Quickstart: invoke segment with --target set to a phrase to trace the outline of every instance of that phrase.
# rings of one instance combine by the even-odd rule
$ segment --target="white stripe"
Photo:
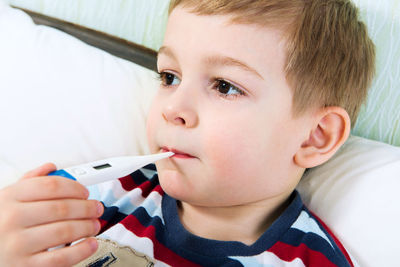
[[[243,264],[245,266],[249,266],[276,267],[284,266],[287,267],[303,267],[305,266],[301,259],[297,258],[290,262],[284,261],[274,254],[274,253],[267,251],[264,252],[256,256],[246,257],[231,257],[231,259],[233,259],[237,260]]]
[[[315,219],[310,216],[307,212],[303,211],[302,211],[298,218],[293,224],[291,227],[299,230],[305,233],[313,233],[323,238],[333,247],[333,246],[326,234],[322,231]]]
[[[145,237],[142,238],[137,236],[133,233],[127,229],[121,224],[117,224],[112,227],[98,236],[99,238],[108,239],[116,242],[120,245],[124,246],[128,246],[135,250],[144,254],[148,256],[154,260],[154,255],[153,250],[154,252],[153,242],[149,238]]]
[[[122,198],[129,192],[138,192],[130,197],[134,202],[132,202],[133,205],[138,206],[144,201],[144,199],[141,194],[142,194],[142,190],[138,188],[132,189],[134,190],[127,191],[123,188],[121,183],[118,179],[110,181],[91,186],[88,187],[89,191],[93,191],[97,193],[92,196],[99,200],[106,201],[110,201],[105,205],[110,205],[114,204],[117,200]],[[150,179],[157,172],[155,171],[145,169],[141,169],[141,171],[146,178]],[[136,189],[141,191],[135,191]]]
[[[147,198],[142,197],[142,189],[136,188],[130,191],[125,191],[119,181],[110,181],[108,182],[88,187],[90,194],[90,199],[96,199],[101,201],[108,207],[113,206],[118,207],[119,211],[125,214],[130,214],[136,209],[140,206],[146,209],[147,213],[152,217],[156,216],[160,217],[164,224],[162,216],[161,209],[162,196],[156,191],[151,192]]]
[[[141,170],[140,168],[140,170],[146,178],[150,180],[154,175],[155,174],[158,172],[153,170],[147,169],[142,168]]]

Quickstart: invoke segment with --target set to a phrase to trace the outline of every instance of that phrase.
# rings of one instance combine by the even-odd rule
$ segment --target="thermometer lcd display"
[[[92,167],[97,170],[99,170],[111,167],[111,165],[109,164],[105,164],[101,165]]]

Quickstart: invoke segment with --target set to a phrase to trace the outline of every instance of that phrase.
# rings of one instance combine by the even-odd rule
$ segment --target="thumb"
[[[55,164],[51,163],[45,163],[39,167],[29,171],[22,176],[22,179],[30,178],[40,176],[44,176],[51,172],[56,170],[56,168]]]

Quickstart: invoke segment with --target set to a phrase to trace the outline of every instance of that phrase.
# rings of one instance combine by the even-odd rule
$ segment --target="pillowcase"
[[[53,162],[60,168],[114,156],[132,155],[148,153],[145,131],[145,120],[150,101],[159,83],[154,72],[127,61],[118,58],[86,44],[71,36],[50,27],[35,25],[29,16],[21,11],[9,7],[0,1],[0,119],[1,123],[0,142],[0,187],[15,181],[27,171],[45,162]]]
[[[341,241],[345,247],[361,266],[398,266],[398,261],[396,256],[399,248],[398,241],[400,230],[398,226],[400,219],[400,210],[398,196],[398,191],[400,187],[400,148],[386,144],[354,136],[352,136],[330,161],[320,166],[309,170],[298,185],[298,189],[306,205],[326,222]]]

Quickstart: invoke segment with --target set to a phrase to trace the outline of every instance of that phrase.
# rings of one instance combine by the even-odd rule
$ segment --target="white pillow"
[[[386,144],[358,137],[352,136],[331,160],[325,164],[308,171],[299,184],[298,188],[306,205],[325,221],[342,242],[345,247],[361,266],[398,266],[397,254],[400,247],[399,243],[400,233],[399,223],[400,219],[399,193],[400,183],[400,148]]]
[[[60,168],[113,156],[143,154],[148,152],[145,135],[145,118],[150,101],[159,83],[154,72],[113,56],[86,44],[58,30],[44,26],[36,26],[27,14],[9,7],[0,1],[0,119],[1,123],[0,140],[0,188],[16,180],[26,171],[46,162],[54,162]]]

